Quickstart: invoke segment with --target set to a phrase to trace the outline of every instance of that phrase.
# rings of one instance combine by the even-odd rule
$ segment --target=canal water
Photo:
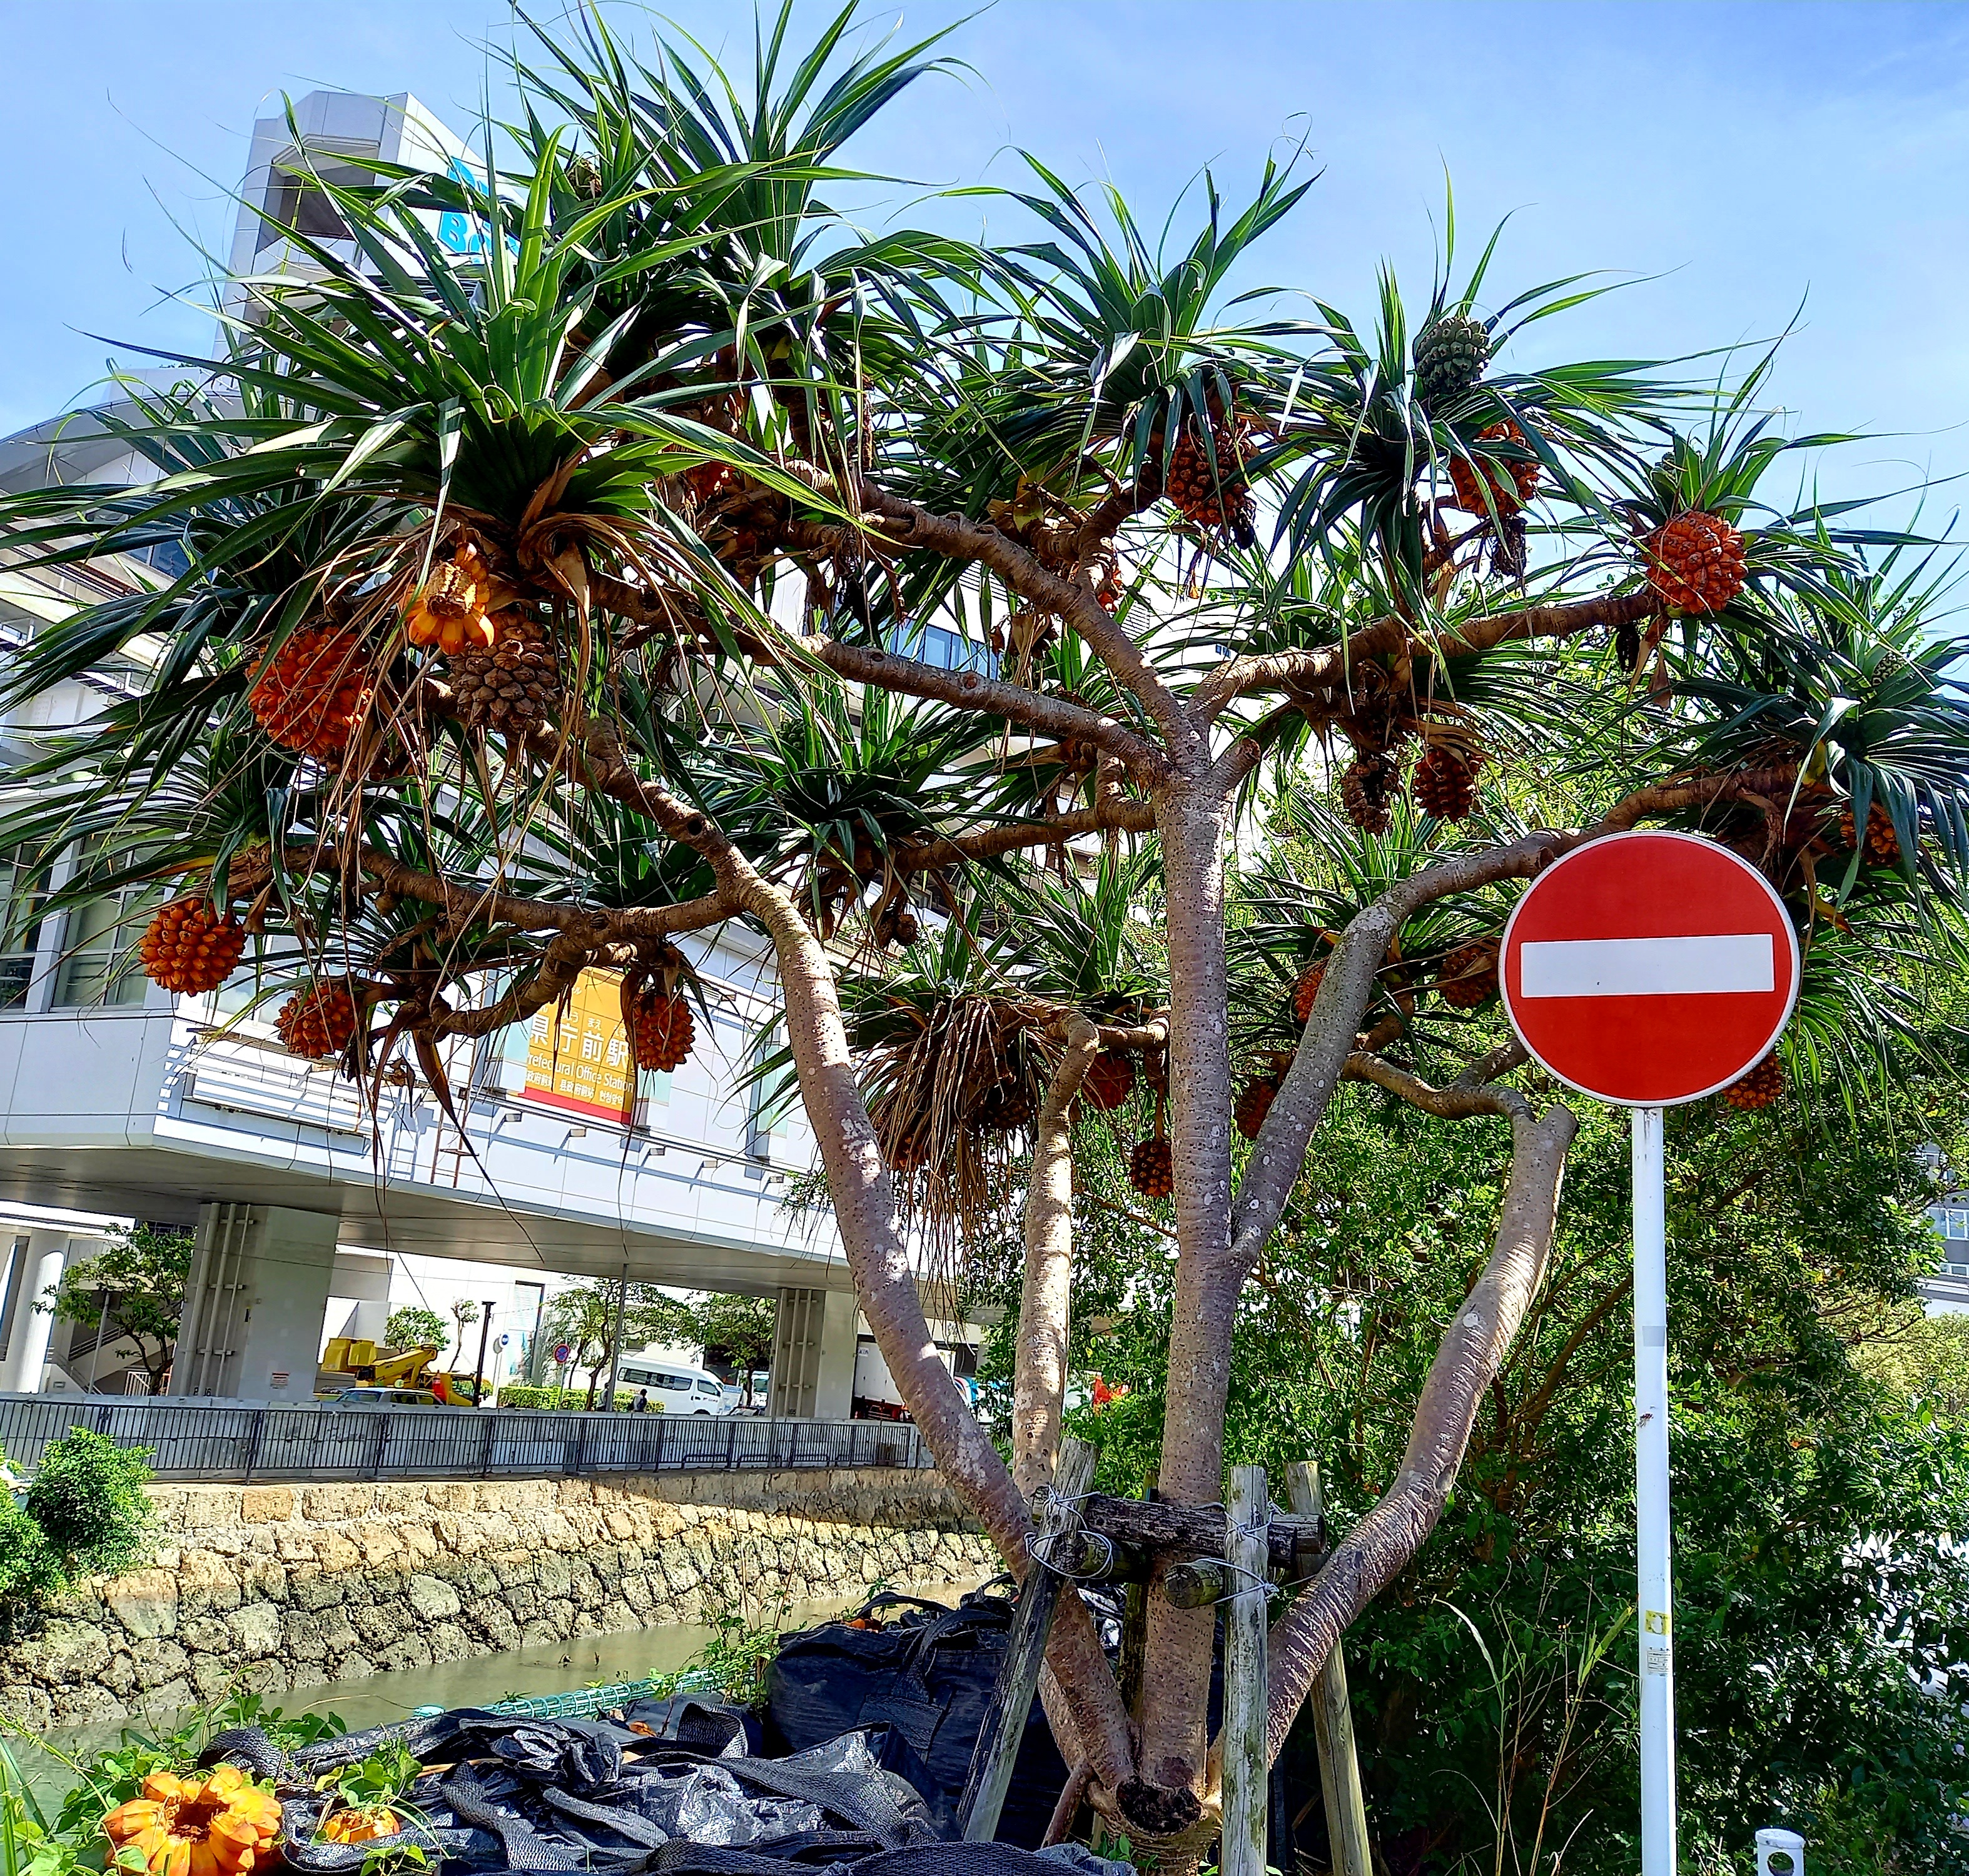
[[[267,1703],[288,1714],[312,1711],[333,1712],[352,1732],[405,1718],[419,1706],[486,1706],[511,1696],[551,1694],[673,1672],[691,1665],[715,1633],[708,1625],[673,1624],[520,1648],[500,1654],[378,1673],[330,1685],[297,1688],[267,1696]],[[75,1780],[64,1759],[86,1759],[114,1746],[124,1727],[148,1732],[167,1731],[186,1716],[137,1711],[123,1719],[51,1729],[37,1746],[8,1738],[31,1788],[45,1806],[60,1797]],[[853,1607],[859,1598],[790,1604],[780,1615],[782,1631],[806,1627]],[[923,1592],[931,1599],[955,1602],[962,1591],[954,1588]]]

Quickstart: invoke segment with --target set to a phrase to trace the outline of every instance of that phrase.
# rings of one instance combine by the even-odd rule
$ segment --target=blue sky
[[[1112,179],[1152,225],[1206,164],[1234,203],[1267,157],[1304,140],[1323,175],[1293,218],[1267,240],[1250,281],[1317,293],[1369,318],[1375,265],[1387,256],[1416,295],[1426,293],[1448,169],[1466,243],[1507,212],[1514,216],[1491,281],[1500,296],[1553,276],[1598,267],[1640,283],[1543,329],[1539,343],[1573,356],[1660,356],[1774,335],[1797,314],[1772,391],[1804,429],[1864,429],[1877,439],[1844,452],[1827,482],[1840,488],[1969,474],[1969,5],[1882,4],[1285,4],[1283,0],[1004,0],[962,24],[945,48],[973,71],[920,82],[851,152],[866,166],[938,185],[1017,180],[1014,150],[1029,147],[1071,180]],[[491,0],[0,0],[0,41],[9,70],[0,154],[11,290],[0,297],[0,433],[62,408],[101,373],[107,348],[89,333],[203,352],[209,329],[169,294],[197,286],[193,237],[223,249],[253,117],[316,85],[414,92],[460,128],[476,112],[488,78],[480,45],[511,37],[508,8]],[[750,6],[683,0],[665,15],[734,53],[750,44]],[[903,30],[920,34],[968,10],[936,4],[907,9]],[[975,200],[926,212],[974,229],[988,208]],[[647,34],[654,15],[611,7],[618,30]]]

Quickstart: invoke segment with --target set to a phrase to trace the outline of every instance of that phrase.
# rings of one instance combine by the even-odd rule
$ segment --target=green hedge
[[[558,1411],[581,1411],[586,1406],[586,1390],[579,1388],[560,1388],[510,1383],[500,1389],[497,1404],[503,1407],[550,1409]],[[616,1411],[628,1411],[633,1407],[635,1391],[618,1388],[615,1396]],[[653,1398],[648,1404],[648,1411],[663,1411],[661,1403]]]

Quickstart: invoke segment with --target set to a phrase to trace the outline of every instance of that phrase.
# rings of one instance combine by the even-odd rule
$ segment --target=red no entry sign
[[[1607,1102],[1632,1106],[1666,1106],[1694,1100],[1730,1084],[1764,1056],[1780,1034],[1798,996],[1800,954],[1789,914],[1761,873],[1726,847],[1694,836],[1646,831],[1607,837],[1573,851],[1541,874],[1526,891],[1506,927],[1500,964],[1503,997],[1516,1033],[1534,1058],[1569,1086]]]

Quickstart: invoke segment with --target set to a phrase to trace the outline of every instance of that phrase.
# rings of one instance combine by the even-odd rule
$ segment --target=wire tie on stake
[[[1060,1497],[1049,1487],[1042,1487],[1035,1497],[1046,1515],[1061,1514],[1060,1528],[1051,1532],[1029,1532],[1023,1545],[1030,1557],[1053,1573],[1072,1582],[1098,1580],[1111,1567],[1115,1556],[1113,1542],[1105,1534],[1088,1528],[1079,1508],[1092,1493],[1083,1494],[1071,1499]],[[1082,1544],[1098,1547],[1092,1567],[1073,1570],[1051,1554],[1054,1547],[1066,1540],[1072,1540],[1069,1556],[1079,1557]]]

